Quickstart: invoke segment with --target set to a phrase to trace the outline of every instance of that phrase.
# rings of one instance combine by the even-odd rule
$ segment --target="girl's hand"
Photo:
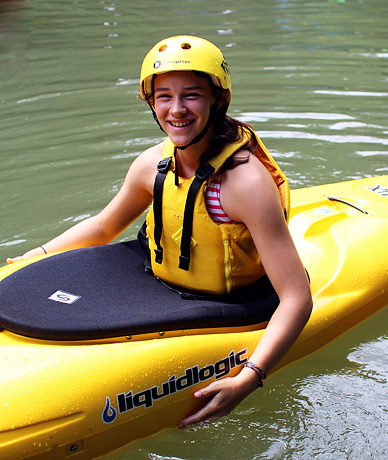
[[[194,393],[194,397],[198,399],[205,400],[209,399],[206,405],[196,413],[181,420],[178,427],[182,429],[190,425],[198,424],[205,421],[214,420],[224,416],[231,412],[245,397],[257,388],[258,380],[254,372],[249,369],[243,369],[236,377],[226,378],[212,383],[206,387]]]
[[[18,257],[11,258],[7,258],[6,261],[8,265],[9,263],[9,265],[19,261],[23,260],[23,257],[21,256],[16,256]]]
[[[26,260],[33,257],[40,256],[46,253],[43,249],[42,247],[38,247],[31,250],[27,252],[21,256],[19,256],[11,258],[7,258],[6,261],[9,265],[19,261]]]

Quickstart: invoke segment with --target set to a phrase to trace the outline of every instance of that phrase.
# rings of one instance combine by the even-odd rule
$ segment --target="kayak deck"
[[[261,279],[249,288],[240,290],[231,296],[211,296],[207,298],[196,298],[192,291],[181,295],[144,270],[144,256],[138,243],[135,239],[129,242],[75,250],[43,258],[10,274],[0,282],[0,324],[4,329],[24,336],[47,340],[93,340],[163,331],[212,328],[230,328],[262,323],[269,320],[278,304],[278,298],[267,277]]]

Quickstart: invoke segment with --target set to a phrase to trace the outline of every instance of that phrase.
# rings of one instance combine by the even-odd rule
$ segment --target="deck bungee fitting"
[[[119,450],[164,430],[176,427],[180,419],[197,409],[199,403],[192,396],[193,392],[214,380],[237,374],[256,346],[277,304],[277,299],[268,280],[264,278],[254,290],[248,289],[236,298],[194,299],[190,292],[182,296],[143,271],[143,254],[135,241],[44,256],[0,268],[0,331],[1,360],[0,453],[3,460],[37,459],[42,460],[113,458]],[[386,243],[388,220],[388,176],[382,176],[291,191],[291,213],[289,228],[310,278],[314,304],[311,318],[295,344],[279,364],[275,371],[320,349],[381,308],[388,304],[388,247]]]

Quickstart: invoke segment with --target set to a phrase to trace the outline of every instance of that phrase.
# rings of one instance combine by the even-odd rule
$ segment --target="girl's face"
[[[157,75],[154,79],[154,104],[157,117],[163,129],[177,147],[186,145],[200,133],[206,125],[208,121],[211,107],[215,100],[210,83],[208,79],[197,75],[190,71],[178,71]]]

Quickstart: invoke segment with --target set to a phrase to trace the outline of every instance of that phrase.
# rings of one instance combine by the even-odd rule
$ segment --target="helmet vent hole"
[[[182,43],[181,46],[182,49],[187,50],[191,48],[191,45],[187,43]]]
[[[163,45],[159,48],[159,52],[163,52],[164,51],[169,47],[165,44]]]

